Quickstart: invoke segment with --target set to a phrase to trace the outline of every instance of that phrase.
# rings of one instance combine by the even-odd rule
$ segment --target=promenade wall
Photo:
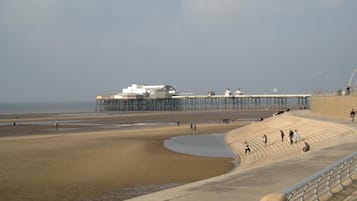
[[[310,101],[310,108],[311,112],[317,114],[330,117],[342,119],[348,119],[350,118],[349,114],[350,114],[352,108],[356,110],[357,110],[357,96],[311,96]]]

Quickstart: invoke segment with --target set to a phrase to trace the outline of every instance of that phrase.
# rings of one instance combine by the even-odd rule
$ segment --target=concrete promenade
[[[226,137],[226,141],[231,147],[233,151],[240,159],[240,166],[227,174],[192,183],[131,199],[133,201],[196,201],[201,200],[210,201],[225,200],[230,201],[257,201],[267,194],[278,193],[292,185],[317,172],[327,166],[357,150],[357,123],[352,123],[348,121],[336,120],[313,115],[308,111],[298,111],[283,114],[260,122],[253,123],[245,127],[230,132]],[[302,140],[306,140],[311,146],[311,151],[303,154],[301,150],[303,145],[302,141],[292,145],[288,141],[289,129],[297,129],[301,136]],[[350,189],[349,193],[341,195],[337,200],[352,200],[357,197],[350,198],[350,194],[356,195],[356,189]],[[244,144],[245,140],[249,143],[252,150],[250,154],[244,155]],[[268,144],[265,146],[261,139],[264,134],[268,136]],[[285,138],[282,143],[279,130],[285,131]],[[353,185],[355,187],[356,180]]]

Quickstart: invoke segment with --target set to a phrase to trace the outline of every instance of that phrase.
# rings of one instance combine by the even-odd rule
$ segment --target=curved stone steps
[[[290,114],[284,114],[276,117],[273,117],[262,122],[253,123],[245,127],[241,128],[229,133],[226,138],[233,151],[240,159],[241,166],[249,166],[255,164],[255,161],[264,161],[279,157],[281,155],[288,153],[295,153],[300,152],[304,144],[301,142],[295,143],[291,145],[288,140],[289,130],[293,130],[297,129],[301,137],[301,141],[306,140],[312,147],[323,145],[323,141],[334,140],[340,136],[356,134],[356,132],[345,126],[337,124],[314,120],[301,118]],[[246,140],[249,144],[251,149],[251,153],[246,155],[244,153],[245,146],[244,143]],[[268,144],[266,147],[262,141],[262,137],[265,133],[268,138]],[[283,144],[281,141],[280,130],[284,131],[285,135]]]

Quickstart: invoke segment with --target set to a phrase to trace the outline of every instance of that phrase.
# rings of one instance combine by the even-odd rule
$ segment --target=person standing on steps
[[[297,130],[295,128],[294,135],[296,139],[296,142],[294,143],[298,143],[300,141],[301,137]]]
[[[281,137],[281,141],[283,144],[285,134],[284,134],[283,130],[280,130]]]
[[[244,145],[245,143],[245,153],[246,155],[248,151],[250,153],[251,150],[248,143],[245,141]]]
[[[356,112],[353,108],[350,113],[351,121],[354,122],[355,114],[356,116]]]
[[[267,145],[268,139],[266,135],[263,135],[262,139],[265,145],[266,147]]]
[[[289,136],[290,144],[293,144],[293,141],[294,133],[291,129],[289,132]]]
[[[304,152],[306,152],[310,150],[310,146],[305,140],[304,145],[304,146],[302,150]]]

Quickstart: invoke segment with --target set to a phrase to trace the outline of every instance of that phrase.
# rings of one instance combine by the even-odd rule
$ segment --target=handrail
[[[313,96],[357,96],[357,90],[352,90],[349,92],[348,92],[345,90],[338,90],[336,91],[331,91],[315,92],[310,95]]]
[[[293,201],[320,200],[321,197],[326,195],[333,196],[333,189],[337,187],[343,188],[345,182],[347,181],[352,182],[353,178],[352,177],[353,174],[357,174],[357,152],[353,152],[352,154],[346,157],[323,169],[311,176],[305,179],[299,183],[290,187],[282,193],[286,195],[287,201]]]

